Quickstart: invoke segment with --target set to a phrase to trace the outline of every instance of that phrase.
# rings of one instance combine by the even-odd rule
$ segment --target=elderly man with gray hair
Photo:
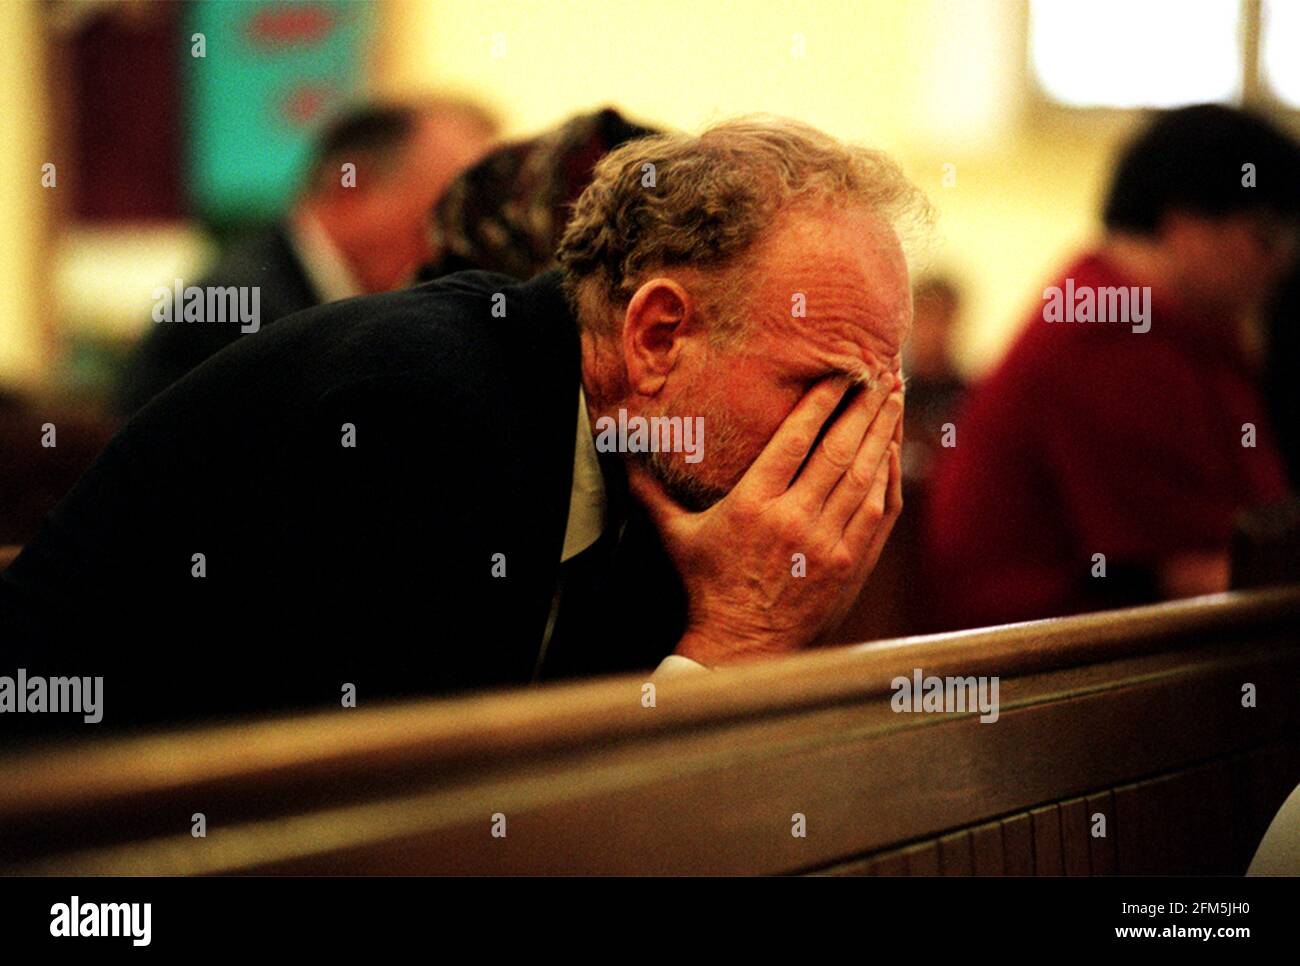
[[[709,667],[802,649],[833,628],[857,597],[900,511],[901,353],[912,311],[901,236],[929,208],[891,161],[792,121],[758,118],[721,123],[696,136],[665,134],[631,141],[603,158],[576,206],[558,251],[560,269],[524,282],[486,272],[463,272],[405,291],[352,300],[307,311],[222,352],[139,412],[52,515],[4,578],[0,626],[8,655],[33,674],[104,675],[106,723],[297,707],[337,707],[341,695],[367,700],[662,666]]]

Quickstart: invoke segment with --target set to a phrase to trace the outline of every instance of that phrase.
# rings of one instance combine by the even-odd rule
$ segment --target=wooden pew
[[[633,677],[212,727],[168,734],[99,739],[23,752],[0,760],[0,870],[8,874],[437,873],[680,873],[983,874],[1242,873],[1271,815],[1300,777],[1300,586],[1249,591],[1110,613],[820,651],[777,662],[656,682],[654,707],[644,706],[645,679]],[[926,675],[998,675],[1001,716],[983,725],[975,714],[904,714],[891,710],[892,680],[918,668]],[[195,813],[206,816],[206,838],[190,835]],[[1256,707],[1243,707],[1242,688],[1257,688]],[[799,814],[807,836],[792,835]],[[1107,835],[1092,836],[1102,817]]]
[[[0,572],[3,572],[13,561],[18,556],[22,549],[20,545],[0,545]]]

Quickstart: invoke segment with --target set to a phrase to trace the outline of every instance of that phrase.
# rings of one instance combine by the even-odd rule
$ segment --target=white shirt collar
[[[567,561],[595,543],[604,529],[606,510],[606,493],[583,390],[579,384],[577,414],[577,431],[574,454],[573,480],[561,562]]]
[[[299,259],[311,285],[322,304],[365,294],[345,259],[316,218],[309,213],[304,212],[290,219],[288,232],[290,243]]]

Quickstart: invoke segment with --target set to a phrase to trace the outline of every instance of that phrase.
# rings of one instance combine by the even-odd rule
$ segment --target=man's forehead
[[[847,269],[837,276],[809,279],[804,291],[796,291],[789,296],[785,316],[774,320],[773,334],[793,352],[806,358],[818,360],[830,370],[853,374],[897,367],[895,363],[902,350],[910,326],[911,304],[905,273],[898,278],[865,278]]]
[[[759,260],[761,298],[771,310],[788,317],[791,323],[807,322],[810,329],[822,329],[831,340],[846,338],[855,326],[887,344],[900,347],[911,319],[911,299],[906,260],[895,231],[881,218],[867,211],[850,210],[787,216],[780,221],[771,243]]]
[[[869,386],[886,372],[899,372],[901,365],[901,349],[887,345],[881,340],[863,337],[860,329],[857,337],[834,340],[825,337],[825,331],[804,329],[797,335],[772,331],[766,332],[752,348],[760,355],[782,376],[803,381],[836,375],[840,375]],[[823,336],[819,340],[811,335]]]

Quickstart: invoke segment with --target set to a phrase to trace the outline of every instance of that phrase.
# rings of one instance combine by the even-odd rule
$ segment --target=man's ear
[[[657,277],[642,284],[630,299],[626,310],[622,332],[622,342],[630,389],[642,395],[653,396],[660,391],[669,374],[677,364],[686,336],[692,332],[696,321],[694,300],[682,285],[669,278]]]

